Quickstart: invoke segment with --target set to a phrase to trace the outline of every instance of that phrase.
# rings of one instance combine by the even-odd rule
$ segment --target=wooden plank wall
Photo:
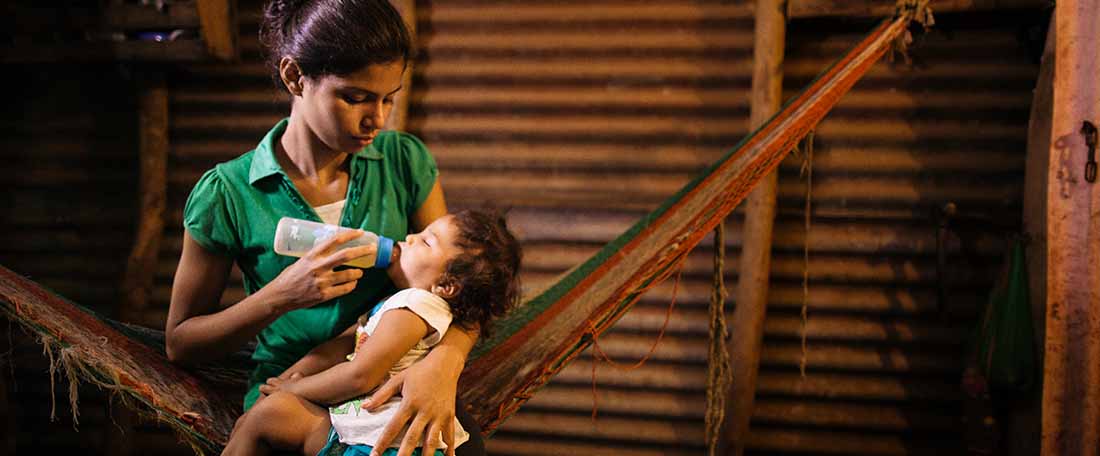
[[[935,311],[935,207],[954,200],[962,211],[1019,219],[1027,112],[1036,69],[1016,39],[1030,15],[941,16],[937,30],[918,46],[916,67],[880,63],[820,126],[815,150],[806,379],[799,378],[804,190],[796,157],[781,168],[769,314],[749,451],[753,454],[923,454],[960,449],[958,378],[963,340],[991,282],[1001,243],[989,230],[972,231],[950,245],[968,252],[952,256],[950,312],[942,318]],[[437,158],[452,209],[489,202],[512,207],[511,220],[525,242],[525,286],[536,289],[590,256],[747,134],[752,26],[752,3],[675,0],[637,4],[617,0],[498,2],[454,0],[417,3],[422,58],[415,66],[409,130],[423,138]],[[0,263],[40,279],[76,301],[110,305],[117,290],[133,230],[136,141],[123,151],[103,145],[136,137],[136,130],[91,128],[106,120],[92,96],[74,87],[72,112],[37,107],[43,120],[60,111],[74,114],[50,125],[98,132],[78,140],[5,116],[4,169],[32,169],[7,178],[1,199],[11,215],[1,222],[7,241],[0,249]],[[667,332],[648,364],[628,373],[600,363],[593,392],[591,353],[565,369],[487,443],[491,454],[701,454],[711,253],[706,240],[686,264]],[[240,2],[242,63],[186,66],[172,74],[168,221],[152,305],[141,324],[163,327],[180,242],[182,202],[203,170],[252,148],[271,125],[289,111],[262,64],[256,37],[259,3],[251,0]],[[802,87],[873,25],[866,22],[797,20],[789,24],[785,87]],[[653,290],[599,344],[617,361],[632,363],[647,353],[663,323],[673,289],[671,282]],[[40,431],[23,421],[44,421],[45,375],[18,370],[17,414],[24,446]],[[95,448],[109,422],[103,406],[85,398],[80,435],[61,422],[48,428]],[[137,451],[190,454],[168,431],[143,426],[135,435]],[[741,224],[736,214],[727,225],[727,283],[735,283]],[[239,301],[244,291],[236,284],[222,301]],[[60,191],[70,182],[85,190],[73,195]],[[592,421],[593,393],[598,399],[598,419]],[[41,358],[28,346],[27,359]]]

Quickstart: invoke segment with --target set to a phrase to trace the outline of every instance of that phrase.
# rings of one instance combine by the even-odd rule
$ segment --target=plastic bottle
[[[338,233],[353,230],[344,227],[288,217],[282,217],[278,223],[274,239],[274,251],[278,254],[297,257],[301,257],[307,253],[316,245]],[[345,263],[345,265],[363,268],[384,268],[388,267],[392,258],[394,244],[394,240],[366,231],[362,236],[338,246],[336,250],[366,245],[376,245],[376,252]]]

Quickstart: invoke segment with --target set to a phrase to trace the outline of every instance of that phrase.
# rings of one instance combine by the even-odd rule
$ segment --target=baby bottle
[[[274,239],[274,251],[278,254],[297,257],[303,256],[315,246],[333,235],[353,229],[327,224],[287,217],[282,217],[278,223]],[[384,268],[388,267],[392,258],[394,240],[370,232],[366,232],[361,236],[338,246],[337,250],[365,245],[376,245],[375,252],[345,263],[347,265],[362,268]]]

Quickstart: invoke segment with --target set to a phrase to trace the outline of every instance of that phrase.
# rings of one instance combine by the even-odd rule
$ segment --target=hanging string
[[[895,4],[895,15],[908,17],[910,21],[916,22],[920,24],[926,33],[935,23],[931,6],[930,7],[931,0],[897,0]],[[909,55],[909,48],[913,42],[913,37],[911,31],[907,28],[894,40],[891,47],[891,51],[888,56],[889,61],[893,63],[895,54],[900,55],[908,66],[913,63]]]
[[[807,351],[808,296],[809,292],[809,265],[810,237],[812,210],[812,181],[813,159],[813,145],[815,132],[811,130],[803,141],[803,159],[799,176],[806,179],[805,192],[804,221],[804,236],[802,298],[800,331],[801,343],[800,363],[799,364],[801,379],[806,379]]]
[[[727,330],[725,315],[724,258],[725,254],[724,232],[725,223],[723,220],[714,231],[714,284],[709,308],[710,318],[710,346],[708,362],[707,393],[706,391],[707,408],[705,418],[706,436],[709,456],[715,456],[718,451],[719,439],[725,415],[727,393],[732,380],[732,375],[726,346]]]
[[[639,361],[632,365],[625,365],[614,361],[603,351],[598,342],[598,331],[590,322],[588,334],[591,336],[594,358],[591,369],[592,399],[593,406],[591,418],[595,423],[598,413],[598,397],[596,375],[597,366],[601,360],[617,369],[625,371],[631,371],[640,367],[645,364],[655,351],[663,337],[671,319],[671,315],[675,305],[682,274],[684,256],[677,260],[678,265],[674,264],[669,269],[678,266],[676,278],[673,288],[671,299],[664,320],[657,337],[647,352]],[[669,275],[667,273],[652,281],[651,285],[639,290],[639,294],[643,293],[662,281]]]

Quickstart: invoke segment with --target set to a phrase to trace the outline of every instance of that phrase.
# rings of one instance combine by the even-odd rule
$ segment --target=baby
[[[401,402],[398,396],[368,412],[360,407],[364,395],[423,357],[439,342],[452,324],[467,329],[480,328],[483,334],[492,319],[501,315],[519,299],[520,247],[501,215],[477,211],[464,211],[438,219],[419,233],[410,235],[400,245],[386,273],[401,290],[389,297],[342,334],[314,349],[279,378],[270,379],[260,390],[268,394],[239,420],[222,455],[265,454],[274,450],[299,452],[305,455],[334,454],[344,456],[369,454]],[[454,442],[456,446],[470,438],[455,419]],[[309,376],[290,375],[300,371],[317,372]],[[396,445],[384,454],[395,454]],[[394,442],[401,442],[403,435],[398,435]]]

